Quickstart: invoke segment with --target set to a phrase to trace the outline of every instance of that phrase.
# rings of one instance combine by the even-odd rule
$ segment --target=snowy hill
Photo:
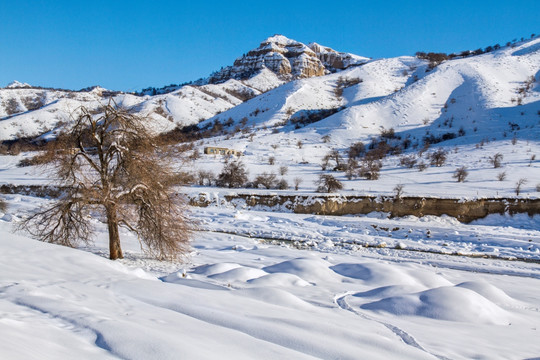
[[[238,59],[233,66],[212,75],[208,81],[184,86],[166,94],[141,96],[113,92],[97,87],[77,92],[40,89],[18,86],[0,89],[0,139],[12,139],[23,136],[33,137],[45,133],[70,120],[70,113],[82,105],[93,108],[112,94],[117,103],[132,107],[141,114],[150,116],[149,126],[157,132],[165,132],[188,125],[198,125],[198,129],[212,129],[210,137],[195,144],[201,154],[207,145],[227,147],[242,151],[251,177],[269,171],[275,173],[283,166],[292,167],[283,178],[291,185],[296,177],[303,177],[305,190],[314,190],[313,182],[321,171],[321,162],[330,151],[337,150],[345,160],[351,144],[362,142],[368,149],[384,139],[393,153],[382,161],[381,179],[375,183],[355,177],[346,179],[343,172],[333,173],[346,183],[344,191],[390,194],[397,183],[405,184],[409,194],[442,196],[512,196],[517,181],[527,178],[524,195],[537,197],[535,187],[540,181],[536,154],[540,152],[540,74],[540,38],[535,38],[483,53],[447,56],[434,62],[425,56],[412,57],[408,56],[373,60],[335,51],[315,43],[305,45],[282,36],[274,36],[263,41],[260,46]],[[222,159],[205,157],[193,163],[191,171],[221,168]],[[472,171],[466,185],[456,185],[452,176],[456,168],[463,166]],[[429,168],[430,156],[438,147],[446,152],[447,162]],[[498,152],[504,160],[502,169],[494,169],[488,161]],[[408,169],[402,165],[403,160],[416,167]],[[267,167],[270,157],[276,165],[272,169]],[[501,181],[485,181],[497,178]]]
[[[34,137],[54,129],[59,124],[68,121],[71,113],[79,106],[94,107],[113,96],[117,103],[135,107],[136,111],[154,120],[152,126],[159,132],[170,131],[176,127],[196,124],[217,114],[235,107],[243,102],[296,78],[318,76],[364,63],[367,59],[356,55],[338,52],[332,49],[315,44],[308,46],[282,36],[273,36],[262,42],[260,47],[249,52],[247,57],[239,58],[234,65],[211,75],[209,79],[199,81],[194,84],[154,91],[157,95],[139,96],[106,90],[98,87],[76,91],[35,88],[29,85],[15,81],[5,88],[0,89],[0,141],[22,137]]]

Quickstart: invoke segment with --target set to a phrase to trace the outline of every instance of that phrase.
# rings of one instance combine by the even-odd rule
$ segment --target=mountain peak
[[[257,74],[264,69],[268,69],[285,81],[323,75],[367,62],[367,58],[362,57],[351,54],[338,52],[330,48],[316,44],[312,47],[277,33],[261,42],[258,48],[252,50],[235,61],[233,66],[229,66],[211,75],[208,82],[215,83],[223,82],[232,78],[241,80],[250,78]]]
[[[6,86],[6,88],[12,89],[17,88],[31,88],[32,86],[26,83],[22,83],[16,80],[15,80]]]
[[[272,35],[274,36],[269,37],[260,44],[274,43],[282,45],[287,45],[291,44],[298,43],[297,41],[290,39],[283,35],[279,34]]]

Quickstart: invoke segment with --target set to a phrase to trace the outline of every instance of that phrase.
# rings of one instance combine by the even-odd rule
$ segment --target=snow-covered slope
[[[469,252],[473,246],[491,248],[493,252],[511,250],[517,241],[530,239],[537,250],[540,235],[532,219],[521,218],[521,222],[498,218],[484,224],[466,225],[447,219],[372,219],[368,217],[332,217],[230,210],[213,207],[193,210],[191,216],[200,222],[201,227],[193,243],[193,252],[180,263],[151,260],[141,252],[136,236],[121,230],[125,259],[111,262],[102,256],[107,250],[105,225],[91,219],[98,231],[96,243],[88,247],[74,249],[38,242],[11,231],[22,215],[45,201],[30,197],[14,195],[6,197],[10,207],[7,214],[0,214],[0,359],[48,359],[71,358],[94,359],[316,359],[469,359],[473,358],[506,359],[534,358],[540,351],[538,339],[540,293],[538,265],[531,263],[480,259],[387,249],[367,249],[351,244],[345,248],[337,245],[343,235],[356,234],[364,240],[393,242],[397,240],[378,227],[400,227],[403,234],[411,227],[414,238],[429,229],[445,235],[452,249]],[[313,240],[308,251],[291,246],[266,243],[256,237],[266,233]],[[254,237],[236,236],[229,232],[256,232]]]
[[[70,116],[77,107],[82,106],[93,108],[113,96],[117,103],[132,106],[141,114],[150,118],[156,124],[150,125],[158,132],[170,131],[176,127],[196,124],[215,115],[235,107],[245,101],[277,87],[293,79],[324,75],[350,67],[365,63],[368,59],[356,55],[338,52],[332,49],[315,44],[306,45],[279,35],[267,39],[261,43],[260,47],[249,52],[247,57],[239,58],[234,64],[212,75],[209,79],[199,81],[195,84],[167,89],[164,94],[139,96],[110,91],[97,87],[76,92],[72,91],[36,88],[16,81],[0,91],[0,141],[22,137],[34,137],[53,129],[59,124],[70,120]]]

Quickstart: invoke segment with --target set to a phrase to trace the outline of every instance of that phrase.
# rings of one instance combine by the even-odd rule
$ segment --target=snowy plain
[[[380,214],[360,217],[336,217],[250,211],[224,207],[191,208],[192,217],[199,222],[191,253],[178,262],[160,262],[146,257],[133,234],[121,232],[126,258],[118,261],[107,260],[107,237],[104,225],[93,219],[98,234],[92,246],[73,249],[42,243],[11,232],[21,216],[48,200],[20,195],[5,195],[10,208],[0,219],[0,339],[0,359],[53,359],[71,357],[90,359],[216,359],[265,358],[386,359],[390,358],[431,359],[521,359],[538,357],[540,353],[540,268],[539,263],[453,256],[409,249],[430,250],[447,247],[468,254],[485,251],[506,254],[532,253],[537,261],[540,242],[539,217],[492,217],[467,225],[449,218],[419,218],[387,219]],[[362,239],[375,244],[404,242],[398,249],[379,247],[368,248],[343,241],[348,237]],[[401,227],[393,233],[377,230],[381,227]],[[430,228],[432,237],[425,236]]]

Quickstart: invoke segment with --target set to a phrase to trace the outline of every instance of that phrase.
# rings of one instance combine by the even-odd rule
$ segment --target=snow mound
[[[284,290],[275,288],[270,288],[259,287],[255,288],[252,288],[240,290],[239,291],[248,297],[268,303],[275,305],[296,309],[300,308],[302,309],[313,308],[313,306],[307,302]]]
[[[258,278],[268,274],[264,271],[259,269],[247,267],[239,267],[224,272],[211,275],[209,277],[216,280],[230,282],[244,282],[253,279]]]
[[[249,283],[256,286],[267,287],[303,287],[311,285],[310,283],[306,281],[295,275],[286,273],[272,273],[274,274],[269,274],[256,278],[248,280],[248,284]]]
[[[196,288],[211,290],[228,290],[230,288],[211,284],[207,282],[191,279],[184,277],[182,272],[177,272],[168,275],[159,279],[162,281],[168,283],[177,284],[186,286]]]
[[[510,314],[491,301],[475,291],[461,286],[448,287],[447,286],[428,290],[412,294],[390,297],[377,301],[362,305],[361,308],[374,311],[382,311],[401,316],[419,316],[442,320],[489,324],[502,325],[508,325],[510,322]]]
[[[470,281],[455,285],[458,287],[469,289],[481,295],[492,302],[501,306],[508,305],[515,305],[519,302],[512,298],[500,289],[486,282],[474,281]]]
[[[428,287],[447,286],[452,284],[449,281],[436,274],[422,272],[411,269],[405,272],[401,269],[397,269],[393,266],[389,264],[379,263],[369,263],[365,264],[349,263],[342,263],[332,266],[330,269],[342,276],[365,281],[367,284],[405,285],[423,287]]]
[[[220,274],[233,269],[243,267],[236,263],[229,263],[223,262],[225,263],[211,264],[207,264],[196,267],[192,270],[193,273],[203,275],[210,276],[216,274]]]
[[[263,270],[269,273],[287,273],[295,275],[306,281],[315,283],[319,281],[331,281],[336,279],[335,273],[334,273],[329,269],[330,265],[329,263],[321,259],[315,258],[299,258],[283,262],[263,268]]]

